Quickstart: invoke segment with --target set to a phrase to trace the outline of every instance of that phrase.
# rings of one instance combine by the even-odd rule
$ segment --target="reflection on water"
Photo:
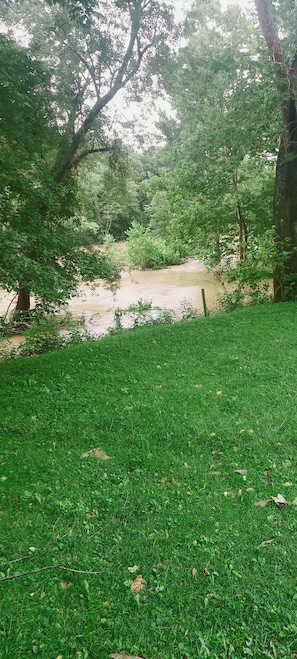
[[[93,336],[104,334],[113,323],[115,309],[119,308],[124,309],[140,300],[151,302],[153,307],[158,307],[173,310],[179,317],[184,300],[194,309],[203,313],[203,307],[201,289],[205,290],[207,306],[210,310],[215,307],[218,297],[223,291],[222,286],[212,272],[207,271],[201,261],[192,259],[181,265],[173,266],[161,270],[123,271],[119,289],[114,294],[100,282],[98,286],[90,285],[82,285],[76,296],[72,298],[66,308],[75,316],[84,316],[87,328]],[[4,294],[0,298],[0,315],[3,315],[6,311],[12,296]],[[19,337],[14,337],[13,342],[19,342]]]

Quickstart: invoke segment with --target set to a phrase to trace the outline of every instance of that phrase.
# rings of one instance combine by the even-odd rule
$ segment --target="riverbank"
[[[7,362],[0,366],[1,432],[1,559],[0,652],[11,659],[28,656],[73,658],[138,656],[147,659],[246,657],[291,658],[297,651],[296,621],[293,603],[296,592],[295,565],[297,480],[296,459],[296,304],[282,304],[250,308],[179,324],[147,328],[30,359]]]

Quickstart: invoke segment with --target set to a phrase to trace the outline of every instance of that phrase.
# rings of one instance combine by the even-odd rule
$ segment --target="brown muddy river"
[[[82,285],[79,289],[76,296],[72,298],[66,308],[76,317],[84,316],[87,329],[94,336],[99,336],[106,333],[108,329],[114,325],[114,313],[117,308],[126,309],[130,304],[135,304],[140,300],[152,303],[152,306],[174,311],[177,317],[181,317],[181,307],[189,306],[203,314],[203,307],[201,289],[204,289],[208,308],[213,309],[216,305],[219,296],[223,291],[222,286],[213,273],[206,270],[202,262],[192,259],[183,264],[159,270],[123,271],[120,286],[115,294],[103,286],[103,282],[98,282],[98,285]],[[4,314],[13,296],[0,292],[0,315]],[[128,327],[131,322],[128,317],[123,317],[122,325]]]
[[[222,292],[222,287],[212,272],[207,271],[200,261],[192,259],[183,264],[159,270],[143,270],[123,271],[119,289],[113,293],[102,285],[92,288],[86,285],[81,286],[76,297],[70,301],[68,308],[73,314],[79,316],[84,315],[88,330],[94,335],[100,335],[106,332],[114,323],[114,313],[117,308],[125,309],[132,304],[136,304],[140,299],[144,302],[150,302],[152,306],[174,311],[177,317],[181,317],[181,308],[189,305],[203,314],[203,307],[201,289],[205,291],[207,304],[210,309],[215,307],[218,297]],[[124,316],[122,322],[124,326],[129,326],[129,318]]]

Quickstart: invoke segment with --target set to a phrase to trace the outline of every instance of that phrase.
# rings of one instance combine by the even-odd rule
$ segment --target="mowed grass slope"
[[[264,306],[174,325],[146,328],[39,357],[6,362],[0,366],[1,441],[0,472],[0,554],[1,588],[0,657],[19,659],[35,656],[45,659],[103,659],[120,652],[149,659],[173,659],[266,657],[289,658],[297,656],[297,449],[297,373],[296,304]],[[82,459],[81,455],[96,447],[110,456],[106,461],[92,454]],[[281,493],[290,505],[279,508],[272,499]],[[132,582],[141,575],[143,588],[137,593],[131,591]],[[25,572],[20,578],[4,579]],[[53,569],[32,572],[45,566]]]

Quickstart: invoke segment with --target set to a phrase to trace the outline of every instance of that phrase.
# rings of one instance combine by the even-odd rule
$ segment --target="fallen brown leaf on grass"
[[[287,506],[288,504],[288,503],[283,496],[280,493],[276,496],[278,497],[271,497],[274,502],[279,508],[283,508]]]
[[[192,570],[192,576],[195,577],[197,576],[197,570],[198,569],[194,568]]]
[[[64,581],[60,583],[60,587],[63,589],[65,589],[69,588],[72,584],[72,583],[68,581]]]
[[[136,594],[140,592],[145,586],[145,585],[142,579],[142,575],[138,575],[133,582],[131,586],[131,592],[136,593]]]
[[[210,573],[207,568],[204,568],[203,573],[204,571],[204,575],[208,577],[209,575],[210,577]]]
[[[254,503],[255,506],[263,507],[267,505],[270,501],[273,501],[279,508],[283,508],[287,506],[289,504],[281,494],[278,494],[277,497],[273,497],[273,496],[269,499],[262,500]]]
[[[91,456],[96,457],[100,459],[105,460],[110,459],[110,456],[109,456],[103,451],[97,448],[95,448],[83,453],[81,456],[81,458],[85,458]]]
[[[247,470],[245,469],[237,469],[233,471],[233,473],[238,474],[242,476],[245,476],[247,474]]]
[[[137,656],[133,655],[128,655],[124,653],[126,652],[121,651],[107,655],[111,659],[143,659],[143,657],[140,657],[138,654]]]
[[[212,476],[221,475],[221,472],[219,471],[210,471],[209,470],[208,475],[214,475]]]
[[[254,503],[255,506],[262,507],[266,506],[270,501],[270,499],[264,499],[266,500],[261,500],[257,502]]]
[[[136,571],[140,568],[136,565],[130,567],[128,567],[128,571],[131,573],[137,572]]]
[[[274,542],[274,539],[269,539],[271,540],[266,540],[260,543],[259,547],[264,547]]]

